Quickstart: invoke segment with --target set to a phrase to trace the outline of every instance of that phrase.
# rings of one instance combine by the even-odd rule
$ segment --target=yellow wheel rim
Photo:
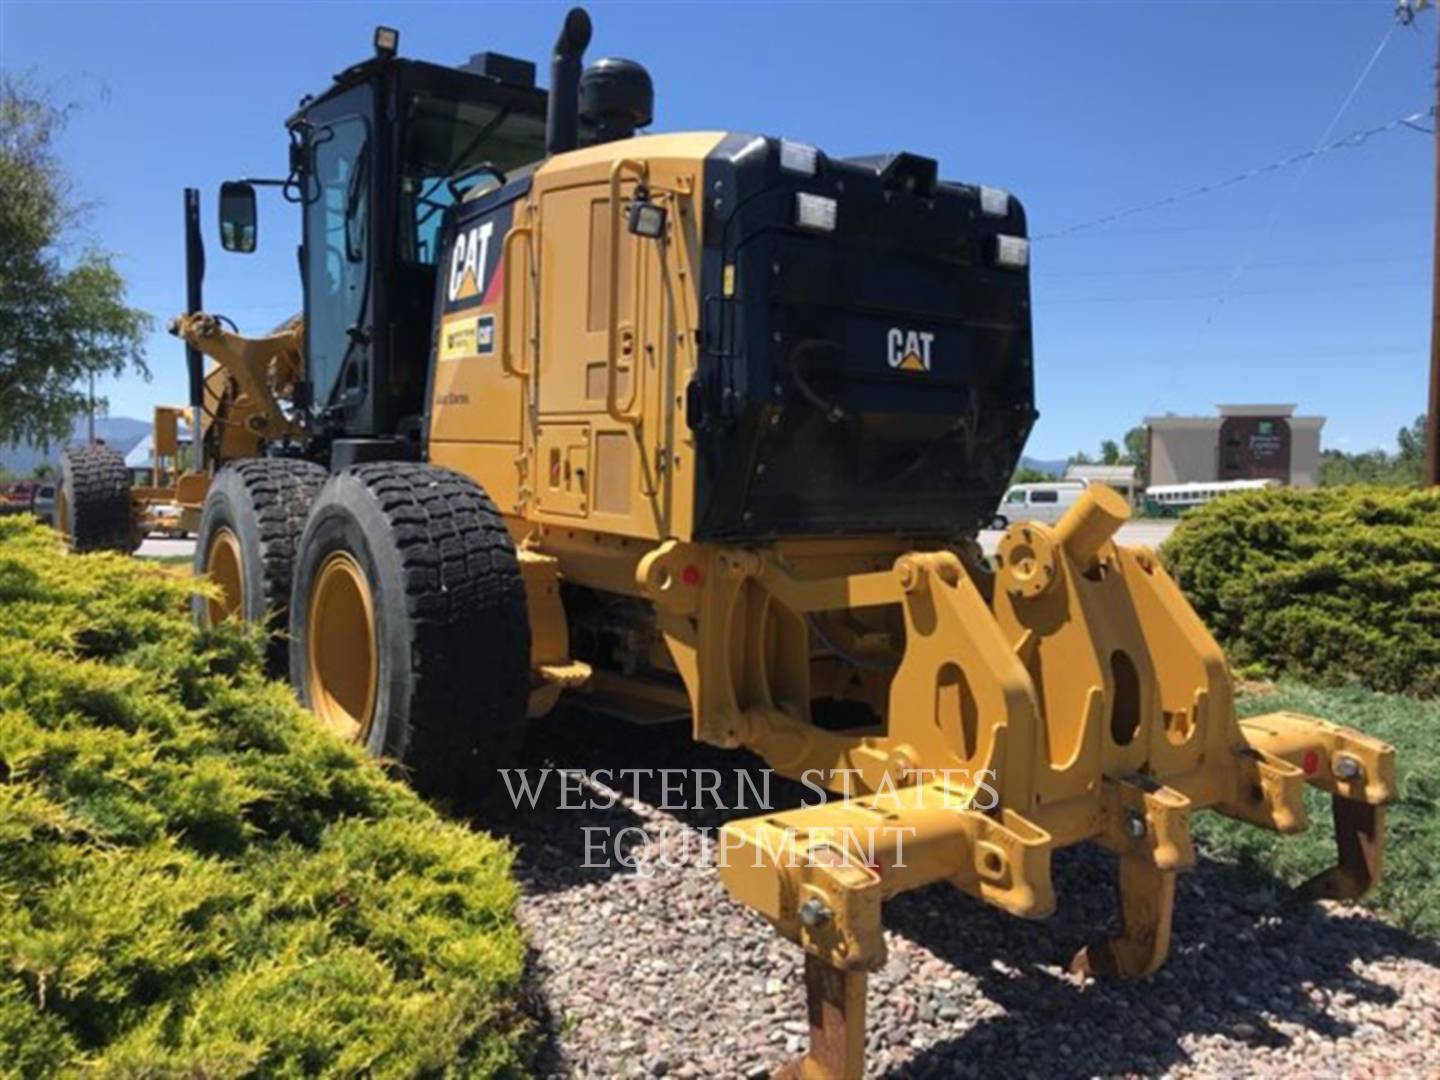
[[[68,487],[61,485],[57,486],[56,501],[56,522],[59,533],[68,540],[72,539],[71,534],[71,516],[69,502]]]
[[[367,739],[373,719],[378,683],[378,652],[372,594],[363,570],[351,554],[341,551],[329,555],[321,566],[308,602],[307,625],[308,694],[313,711],[326,726],[347,740],[363,743]]]
[[[219,586],[221,595],[206,601],[207,624],[214,626],[232,615],[243,617],[245,586],[240,542],[232,529],[222,526],[214,533],[206,554],[205,571],[210,580]]]

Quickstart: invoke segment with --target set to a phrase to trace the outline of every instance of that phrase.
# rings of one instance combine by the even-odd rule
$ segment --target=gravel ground
[[[1440,949],[1352,907],[1297,904],[1222,865],[1203,861],[1179,883],[1172,957],[1156,977],[1139,984],[1084,983],[1064,973],[1065,959],[1115,916],[1110,859],[1081,847],[1060,853],[1054,863],[1060,910],[1048,921],[1024,924],[942,885],[899,897],[885,907],[889,964],[869,979],[869,1075],[894,1077],[1233,1076],[1440,1077]],[[549,1076],[763,1077],[804,1048],[806,1033],[800,952],[749,911],[730,901],[699,838],[734,813],[703,809],[660,810],[660,779],[647,780],[608,809],[564,809],[553,773],[538,808],[516,816],[508,831],[521,850],[522,912],[532,949],[532,1007],[550,1036],[540,1068]],[[525,751],[528,769],[720,769],[733,793],[733,769],[757,766],[756,758],[695,746],[683,725],[642,728],[573,711],[541,725]],[[586,869],[587,829],[644,829],[626,836],[632,869],[593,855]],[[777,779],[770,794],[776,806],[793,805],[800,790]],[[585,797],[606,803],[603,787]]]

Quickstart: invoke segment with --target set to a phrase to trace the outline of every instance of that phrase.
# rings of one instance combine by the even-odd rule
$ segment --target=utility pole
[[[1425,486],[1440,487],[1440,28],[1437,28],[1436,95],[1436,111],[1432,121],[1436,127],[1435,172],[1436,193],[1432,277],[1432,318],[1429,387],[1426,426],[1427,432],[1423,482]],[[1402,24],[1409,25],[1420,11],[1432,6],[1431,0],[1398,0],[1396,14]]]
[[[1431,124],[1436,127],[1436,188],[1434,262],[1432,270],[1432,316],[1429,390],[1426,428],[1427,432],[1424,483],[1431,487],[1440,487],[1440,27],[1437,27],[1436,112]],[[1420,6],[1424,6],[1427,0],[1419,0]]]
[[[87,443],[92,446],[95,442],[95,403],[94,376],[92,372],[89,377],[88,414],[88,434]]]

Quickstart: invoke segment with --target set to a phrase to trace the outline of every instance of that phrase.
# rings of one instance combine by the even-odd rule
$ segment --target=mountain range
[[[74,422],[70,438],[63,442],[52,443],[48,448],[26,443],[0,445],[0,469],[14,477],[30,476],[38,465],[46,463],[58,468],[61,451],[69,442],[85,442],[88,436],[88,417],[78,417]],[[95,432],[97,438],[124,454],[134,448],[150,431],[152,423],[128,417],[96,417]]]
[[[0,469],[14,477],[30,476],[36,466],[45,461],[57,467],[63,443],[55,443],[47,450],[28,444],[0,445]],[[123,454],[127,453],[149,433],[151,426],[149,422],[127,417],[105,417],[96,419],[96,436]],[[1066,466],[1065,459],[1048,460],[1023,456],[1020,466],[1058,477],[1064,474]],[[84,442],[87,436],[87,418],[81,417],[75,421],[70,442]]]

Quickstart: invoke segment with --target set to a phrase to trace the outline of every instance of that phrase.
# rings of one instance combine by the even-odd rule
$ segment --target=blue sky
[[[1038,236],[1309,149],[1320,139],[1393,21],[1391,1],[1240,3],[590,4],[597,32],[588,56],[627,55],[648,65],[657,83],[656,130],[731,129],[797,136],[840,156],[901,148],[939,158],[944,177],[1004,186],[1023,198]],[[1402,128],[1312,162],[1102,227],[1033,245],[1037,394],[1042,415],[1027,451],[1053,458],[1115,438],[1150,412],[1209,412],[1216,402],[1287,401],[1328,417],[1325,444],[1354,450],[1385,444],[1424,407],[1434,198],[1433,138]],[[284,173],[284,119],[302,93],[323,89],[333,72],[368,54],[375,23],[400,27],[402,53],[453,64],[489,48],[544,61],[566,7],[531,3],[46,3],[0,0],[0,67],[29,70],[84,106],[62,146],[83,194],[99,201],[89,230],[120,257],[136,304],[157,314],[149,384],[132,377],[104,385],[114,415],[146,417],[153,402],[185,399],[181,351],[162,326],[183,304],[182,187],[201,187],[210,258],[206,305],[258,333],[298,308],[295,208],[262,194],[260,253],[224,256],[213,235],[214,190],[227,177]],[[1414,28],[1396,30],[1334,129],[1336,137],[1427,108],[1433,100],[1434,14],[1425,13]]]

